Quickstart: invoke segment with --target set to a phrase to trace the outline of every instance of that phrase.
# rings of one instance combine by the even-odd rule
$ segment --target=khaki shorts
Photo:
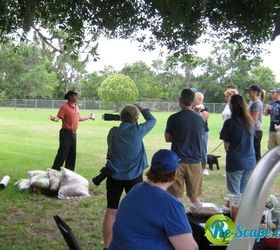
[[[184,183],[186,187],[187,196],[190,197],[198,197],[201,195],[202,185],[202,167],[201,163],[191,164],[184,163],[180,163],[180,167],[177,169],[176,174],[176,178],[173,184],[168,188],[168,192],[178,198],[182,198],[184,194]]]
[[[268,149],[271,149],[277,146],[278,145],[280,145],[280,134],[276,132],[269,132],[268,147]]]

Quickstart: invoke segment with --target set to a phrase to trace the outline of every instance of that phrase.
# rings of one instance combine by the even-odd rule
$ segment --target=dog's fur
[[[209,165],[209,169],[212,170],[213,170],[213,165],[216,165],[218,171],[219,169],[219,165],[218,158],[222,157],[220,156],[213,155],[211,154],[207,154],[207,164]]]

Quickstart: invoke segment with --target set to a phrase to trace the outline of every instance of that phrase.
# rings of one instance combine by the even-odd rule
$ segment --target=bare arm
[[[207,121],[209,117],[209,112],[207,111],[202,111],[201,113],[204,120],[205,121]]]
[[[272,106],[270,105],[266,105],[265,109],[264,109],[263,113],[265,116],[269,115],[272,108]]]
[[[209,117],[209,112],[206,110],[201,111],[201,107],[195,107],[194,110],[196,112],[205,120],[203,121],[207,121]]]
[[[197,244],[194,239],[192,234],[191,233],[187,233],[185,234],[169,237],[169,239],[175,250],[197,250],[199,249]]]
[[[165,135],[165,141],[168,142],[172,142],[172,138],[171,134],[170,134],[166,132],[165,131],[164,137]]]
[[[94,113],[90,113],[92,114],[87,115],[89,116],[79,117],[79,121],[85,121],[91,119],[91,120],[95,120],[95,116]]]
[[[61,119],[59,117],[50,115],[49,119],[52,121],[57,122]]]
[[[276,132],[280,132],[280,125],[277,126],[276,124],[275,127]]]
[[[226,152],[228,152],[230,143],[225,141],[224,142],[224,147]]]
[[[141,105],[137,104],[134,104],[134,106],[136,106],[141,113],[144,109]]]
[[[259,115],[259,111],[253,111],[251,114],[251,115],[253,119],[253,120],[255,124],[257,120]]]

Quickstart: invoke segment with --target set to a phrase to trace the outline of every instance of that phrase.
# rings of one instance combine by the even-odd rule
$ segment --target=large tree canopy
[[[102,33],[109,37],[133,37],[143,43],[144,47],[151,48],[156,44],[165,45],[169,50],[180,52],[186,52],[189,45],[193,45],[200,36],[211,28],[215,32],[232,42],[240,42],[250,45],[259,44],[270,39],[275,39],[280,33],[280,0],[275,0],[200,0],[8,0],[1,1],[0,10],[0,39],[5,39],[10,33],[17,33],[20,37],[32,27],[44,27],[51,31],[58,28],[70,34],[68,43],[77,47],[82,46],[88,33]]]

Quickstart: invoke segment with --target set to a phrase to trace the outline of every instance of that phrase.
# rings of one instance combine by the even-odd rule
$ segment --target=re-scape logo
[[[218,214],[210,217],[207,221],[205,225],[205,235],[208,240],[212,243],[216,245],[227,245],[234,237],[242,239],[247,238],[254,238],[258,242],[262,238],[280,238],[280,230],[275,230],[259,228],[255,229],[247,229],[243,226],[239,225],[240,226],[235,226],[234,222],[228,217],[222,214]]]

